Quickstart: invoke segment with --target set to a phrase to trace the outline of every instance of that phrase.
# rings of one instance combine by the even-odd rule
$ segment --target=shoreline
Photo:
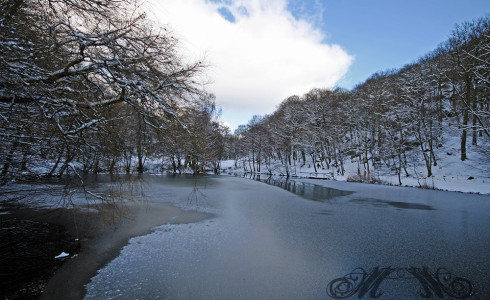
[[[404,178],[404,183],[401,185],[394,183],[393,178],[388,176],[381,176],[374,178],[379,181],[373,182],[362,180],[349,180],[347,176],[327,177],[328,173],[316,173],[323,176],[312,176],[311,173],[305,173],[287,176],[288,175],[274,173],[272,174],[260,172],[233,172],[229,170],[222,170],[220,177],[224,175],[251,179],[255,176],[274,177],[296,180],[308,179],[328,181],[346,182],[355,183],[377,185],[422,189],[470,194],[485,195],[490,195],[490,188],[482,188],[482,185],[486,187],[489,185],[481,183],[477,185],[475,189],[470,188],[473,184],[472,180],[449,181],[447,182],[438,178],[429,178],[434,181],[429,184],[427,182],[428,178]],[[249,176],[243,176],[238,174],[246,174]]]
[[[198,222],[213,216],[209,214],[191,211],[185,211],[169,204],[149,202],[141,202],[131,203],[121,206],[110,208],[109,213],[118,213],[114,215],[107,215],[107,211],[102,213],[92,208],[70,209],[63,208],[45,209],[39,209],[27,207],[19,207],[10,209],[3,217],[38,221],[50,223],[64,226],[67,232],[74,237],[78,237],[80,242],[80,251],[74,255],[70,252],[70,256],[48,281],[40,299],[83,299],[86,293],[85,286],[97,272],[113,259],[119,255],[121,249],[126,245],[131,238],[151,233],[154,227],[166,224],[182,224]]]

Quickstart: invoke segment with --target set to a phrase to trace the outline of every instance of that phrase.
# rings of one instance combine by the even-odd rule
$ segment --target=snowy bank
[[[461,161],[459,155],[459,140],[457,136],[447,138],[445,145],[438,149],[439,156],[436,166],[432,167],[432,176],[428,177],[423,160],[407,168],[408,176],[403,172],[400,176],[401,186],[481,194],[490,194],[490,159],[486,145],[476,146],[468,146],[471,154],[466,161]],[[311,160],[307,160],[304,164],[297,161],[292,163],[289,167],[291,177],[345,181],[366,182],[390,185],[400,185],[398,174],[385,165],[371,166],[369,177],[363,165],[354,160],[346,159],[343,174],[337,169],[332,167],[328,169],[320,166],[315,169]],[[242,174],[246,172],[251,172],[247,160],[228,160],[221,163],[222,174]],[[267,176],[286,176],[287,172],[280,161],[273,161],[267,167],[263,167],[261,172],[255,173]]]

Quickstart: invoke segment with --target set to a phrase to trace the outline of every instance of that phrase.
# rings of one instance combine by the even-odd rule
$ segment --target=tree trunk
[[[60,162],[62,158],[64,151],[62,151],[59,155],[57,160],[54,165],[51,169],[49,173],[48,172],[47,177],[52,177]]]
[[[469,118],[468,114],[468,110],[465,108],[464,107],[463,114],[462,134],[461,137],[461,160],[464,161],[467,159],[466,148],[467,131],[468,119]]]
[[[431,177],[432,173],[431,167],[432,169],[432,162],[431,160],[432,158],[430,154],[430,150],[429,149],[425,149],[424,144],[424,140],[422,134],[420,130],[420,124],[419,127],[417,130],[417,138],[420,144],[420,146],[424,160],[426,166],[427,172],[427,177]],[[429,154],[426,153],[429,152]]]
[[[473,114],[472,123],[472,145],[477,145],[478,133],[477,118],[475,114]],[[475,104],[474,106],[474,112],[476,109]]]
[[[317,171],[316,160],[316,152],[314,152],[311,154],[312,160],[312,162],[314,167],[315,173],[319,172]]]
[[[8,154],[2,170],[1,177],[4,178],[7,176],[12,160],[14,154],[17,147],[17,142],[14,142],[11,147]]]
[[[68,167],[69,163],[74,159],[76,155],[74,154],[69,154],[69,152],[67,152],[67,156],[65,161],[59,172],[58,177],[61,177]]]
[[[172,155],[172,164],[173,172],[175,173],[177,172],[177,168],[174,155]]]
[[[398,176],[399,184],[401,187],[402,183],[401,178],[402,162],[401,154],[399,152],[398,155],[399,164],[398,171]]]
[[[177,157],[177,167],[179,174],[181,174],[182,168],[182,164],[180,154],[178,154]]]
[[[137,136],[137,146],[136,144],[137,156],[138,160],[137,171],[139,173],[143,173],[144,167],[144,158],[143,160],[144,152],[144,123],[144,119],[139,113],[138,115],[138,130],[136,134]]]
[[[112,174],[113,174],[114,168],[117,161],[117,157],[114,156],[111,161],[109,168],[109,173]]]

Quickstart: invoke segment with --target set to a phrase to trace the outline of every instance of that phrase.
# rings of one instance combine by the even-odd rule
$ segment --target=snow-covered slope
[[[460,158],[460,137],[459,132],[446,130],[441,146],[436,150],[437,166],[432,167],[433,176],[427,177],[426,167],[419,150],[415,149],[406,155],[412,157],[416,163],[409,164],[407,169],[409,176],[407,177],[404,171],[401,177],[402,186],[405,186],[463,192],[470,193],[490,194],[490,143],[488,138],[480,138],[477,145],[471,145],[471,137],[467,146],[468,159],[462,162]],[[297,161],[295,165],[291,166],[291,175],[297,177],[329,179],[342,181],[369,181],[382,184],[399,185],[398,176],[395,172],[385,165],[375,168],[371,167],[371,177],[367,180],[363,166],[359,167],[358,162],[347,158],[344,167],[346,172],[342,175],[333,168],[327,169],[319,169],[315,172],[312,162],[308,161],[301,167],[302,162]],[[239,174],[244,172],[243,161],[236,161],[231,160],[222,162],[222,169],[224,173],[233,174]],[[263,168],[263,174],[271,173],[277,176],[286,176],[285,167],[279,162],[272,162],[270,168],[271,172]]]

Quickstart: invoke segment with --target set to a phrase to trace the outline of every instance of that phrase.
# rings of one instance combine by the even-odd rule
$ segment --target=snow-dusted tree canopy
[[[179,56],[176,40],[167,29],[154,27],[139,9],[137,1],[127,0],[76,0],[1,0],[0,13],[0,162],[3,166],[1,172],[2,181],[22,175],[36,174],[36,162],[47,161],[52,162],[48,175],[63,174],[75,160],[84,164],[84,169],[95,169],[102,155],[118,161],[124,154],[131,155],[137,152],[142,167],[144,152],[148,152],[150,141],[158,136],[157,132],[173,126],[187,127],[181,113],[182,107],[193,107],[206,97],[197,78],[204,68],[203,62],[186,63]]]

